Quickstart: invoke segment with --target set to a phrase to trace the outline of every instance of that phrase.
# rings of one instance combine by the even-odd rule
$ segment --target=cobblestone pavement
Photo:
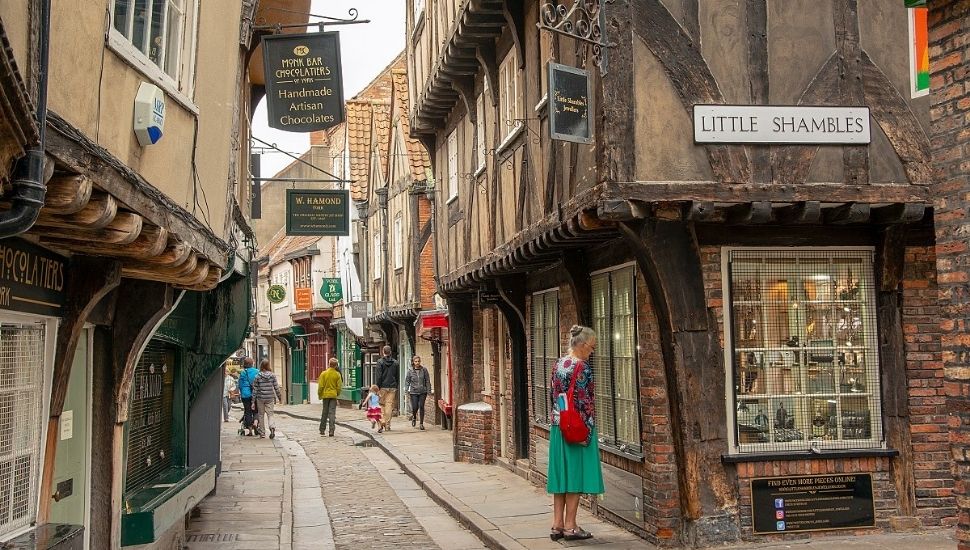
[[[298,443],[315,466],[319,477],[324,500],[331,519],[336,547],[342,550],[383,549],[399,546],[424,549],[471,550],[485,548],[475,537],[463,529],[437,506],[380,449],[371,447],[371,440],[338,426],[334,438],[319,436],[318,423],[279,415],[277,425],[287,438]]]

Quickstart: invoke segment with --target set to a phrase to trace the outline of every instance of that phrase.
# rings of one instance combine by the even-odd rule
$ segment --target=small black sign
[[[751,479],[752,507],[754,533],[759,534],[868,527],[875,527],[875,516],[871,474],[842,474]]]
[[[549,62],[548,74],[549,90],[549,114],[551,139],[588,144],[593,142],[593,127],[590,110],[590,96],[589,77],[587,72],[577,68]]]
[[[65,297],[67,259],[21,239],[9,238],[0,241],[0,309],[51,316],[62,316]]]
[[[263,50],[269,127],[291,132],[310,132],[328,129],[344,121],[344,105],[339,40],[337,31],[305,34],[288,34],[263,37]]]
[[[293,236],[349,236],[350,202],[349,192],[345,190],[316,190],[288,189],[286,195],[286,235]]]

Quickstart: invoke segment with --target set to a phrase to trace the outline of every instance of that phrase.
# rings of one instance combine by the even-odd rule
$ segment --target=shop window
[[[32,525],[36,517],[40,449],[43,403],[47,329],[43,323],[13,323],[5,322],[0,325],[0,537]]]
[[[532,367],[533,417],[537,423],[549,424],[551,399],[549,393],[549,384],[552,372],[560,356],[559,317],[558,290],[551,290],[534,294],[532,298],[531,319],[531,363]]]
[[[596,413],[596,423],[601,443],[625,451],[639,453],[642,447],[640,431],[639,388],[637,353],[635,267],[630,265],[595,274],[591,277],[592,297],[592,327],[597,336],[597,350],[591,357],[594,374]]]
[[[504,141],[520,127],[522,117],[519,98],[519,92],[520,88],[516,55],[514,47],[502,62],[499,71],[499,98],[500,114],[499,118],[500,132]]]
[[[113,46],[124,45],[123,52],[146,60],[161,71],[158,75],[173,82],[176,90],[186,92],[189,88],[188,83],[194,71],[186,61],[192,57],[191,44],[194,31],[195,0],[114,0],[112,10],[112,30]]]
[[[383,259],[381,247],[381,237],[380,233],[375,231],[373,238],[373,251],[372,256],[374,265],[373,269],[374,273],[374,279],[380,279],[382,275],[382,269]]]
[[[448,137],[447,144],[447,158],[448,180],[448,202],[457,199],[459,187],[459,158],[457,134],[457,130],[453,130]]]
[[[142,354],[135,369],[127,428],[127,463],[125,485],[125,493],[136,491],[150,483],[173,466],[173,453],[174,352],[166,345],[152,341]]]
[[[403,227],[402,214],[398,212],[395,216],[393,229],[394,233],[394,257],[395,269],[402,269],[404,265],[404,261],[403,256],[404,248]]]
[[[871,250],[848,249],[725,249],[725,295],[729,297],[725,328],[729,366],[728,401],[733,404],[732,425],[736,453],[795,450],[869,448],[882,446],[882,436],[876,318]]]

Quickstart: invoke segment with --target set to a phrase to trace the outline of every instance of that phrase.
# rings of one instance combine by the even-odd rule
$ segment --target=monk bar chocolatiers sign
[[[551,139],[587,144],[593,142],[593,128],[589,110],[590,93],[588,72],[577,68],[550,62],[548,66],[549,98],[550,103],[549,116]]]
[[[871,473],[845,474],[764,478],[751,479],[753,530],[757,534],[869,527],[875,527],[875,516]]]
[[[344,104],[338,32],[325,32],[306,34],[289,34],[263,37],[264,66],[269,127],[291,132],[310,132],[328,129],[344,121]]]
[[[61,316],[65,298],[67,259],[21,239],[9,238],[0,241],[0,309],[51,316]]]
[[[349,220],[350,216],[349,205],[349,192],[345,190],[317,190],[287,189],[286,196],[286,235],[293,236],[349,236]]]
[[[749,143],[868,144],[871,140],[869,107],[788,106],[695,105],[693,110],[695,143]]]

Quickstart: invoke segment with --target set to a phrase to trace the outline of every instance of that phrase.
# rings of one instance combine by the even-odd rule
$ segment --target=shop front
[[[432,385],[435,399],[429,399],[428,407],[433,407],[433,415],[428,411],[429,417],[435,418],[435,423],[447,428],[450,426],[453,409],[451,388],[452,384],[452,375],[450,365],[450,355],[448,345],[448,314],[446,309],[420,311],[415,321],[415,331],[418,339],[421,343],[418,347],[427,350],[427,356],[423,356],[424,364],[431,371]]]

